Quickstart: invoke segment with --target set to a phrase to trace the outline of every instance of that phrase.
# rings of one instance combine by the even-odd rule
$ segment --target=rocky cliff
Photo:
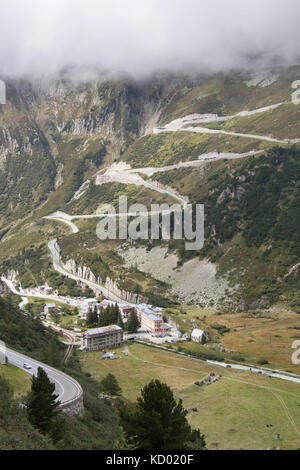
[[[72,197],[81,185],[85,174],[94,174],[104,158],[110,162],[118,158],[135,139],[152,130],[157,124],[164,109],[186,85],[191,86],[191,79],[179,75],[157,74],[146,80],[140,82],[125,74],[112,74],[98,70],[82,70],[69,68],[54,76],[36,79],[17,79],[5,78],[7,93],[6,105],[0,105],[0,219],[5,224],[20,218],[47,201],[50,195],[56,190],[61,190],[55,201],[58,208]]]
[[[99,284],[99,289],[93,289],[95,294],[99,294],[100,286],[105,286],[109,291],[122,299],[127,302],[136,304],[143,303],[147,303],[148,299],[144,296],[129,292],[119,288],[118,284],[118,280],[113,280],[108,277],[104,280],[94,274],[89,267],[79,265],[74,259],[70,259],[61,265],[69,272],[81,278],[81,279],[85,279],[94,283]]]

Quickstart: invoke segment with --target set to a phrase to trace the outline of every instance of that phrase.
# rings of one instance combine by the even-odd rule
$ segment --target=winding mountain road
[[[172,190],[159,185],[159,183],[151,181],[152,182],[147,181],[138,174],[138,170],[131,169],[129,166],[121,162],[114,164],[106,170],[106,172],[102,175],[97,175],[96,180],[96,185],[100,185],[117,182],[122,183],[127,185],[132,184],[138,186],[143,186],[149,189],[160,193],[165,194],[175,199],[181,204],[185,205],[188,201],[188,199],[178,194],[175,189]]]
[[[104,174],[96,174],[96,185],[108,184],[114,182],[143,186],[163,194],[166,194],[175,199],[184,207],[188,202],[188,198],[182,196],[174,189],[163,187],[156,182],[144,180],[140,173],[150,176],[158,172],[164,172],[179,168],[196,167],[208,161],[224,159],[233,159],[244,158],[256,155],[264,151],[253,151],[241,154],[233,153],[219,153],[215,152],[201,155],[197,161],[184,162],[159,168],[152,168],[154,167],[132,169],[129,165],[124,162],[115,163],[108,168]],[[163,128],[157,128],[153,130],[154,133],[161,132],[182,130],[184,131],[217,134],[223,134],[247,138],[262,140],[277,143],[286,143],[287,141],[278,139],[268,136],[262,136],[230,132],[222,130],[199,127],[188,127],[189,124],[227,121],[236,117],[249,116],[259,113],[263,113],[277,108],[288,103],[284,102],[249,111],[243,111],[231,116],[219,116],[215,114],[197,115],[196,114],[183,117],[171,122]],[[116,295],[111,292],[105,287],[71,273],[64,268],[61,261],[59,249],[56,239],[49,242],[48,247],[50,251],[53,262],[54,269],[60,273],[72,279],[83,283],[93,289],[99,291],[111,300],[122,303],[123,301]],[[115,213],[111,214],[101,213],[85,215],[70,215],[59,211],[43,218],[53,220],[67,224],[75,235],[80,229],[71,221],[81,219],[93,219],[105,217],[123,217],[134,216],[137,214],[125,213]],[[84,182],[81,189],[86,188],[88,182]],[[84,192],[80,191],[75,197],[80,197]]]
[[[185,116],[185,117],[176,119],[162,127],[153,128],[153,133],[156,134],[163,132],[174,132],[181,131],[205,134],[220,134],[265,141],[276,143],[292,143],[297,141],[297,139],[292,140],[284,139],[277,139],[274,137],[261,135],[249,134],[227,131],[219,129],[212,129],[204,127],[198,127],[194,124],[205,124],[217,122],[225,122],[238,117],[246,117],[274,110],[283,105],[292,104],[291,100],[290,102],[283,102],[250,111],[245,110],[230,116],[220,116],[216,114],[194,114]]]
[[[155,133],[168,132],[173,131],[171,132],[176,132],[180,131],[205,134],[220,134],[238,137],[248,138],[251,139],[271,142],[274,143],[288,143],[291,141],[277,139],[269,136],[262,136],[258,135],[248,134],[226,131],[219,129],[213,129],[202,127],[191,127],[193,126],[187,127],[184,126],[180,128],[176,126],[172,127],[170,123],[167,127],[155,130]]]
[[[200,155],[197,160],[193,160],[184,162],[180,162],[176,164],[159,167],[146,167],[123,170],[123,172],[130,173],[142,173],[150,177],[154,174],[158,173],[165,172],[182,168],[194,167],[198,167],[209,161],[226,160],[231,160],[245,158],[263,153],[265,150],[253,151],[248,152],[240,154],[241,153],[234,153],[212,152]]]
[[[45,216],[44,219],[53,220],[54,220],[58,222],[62,222],[66,224],[72,229],[72,233],[78,233],[79,231],[78,227],[68,219],[67,218],[63,218],[52,216]]]
[[[29,294],[25,292],[21,287],[19,291],[16,289],[12,281],[7,279],[3,276],[2,275],[1,280],[1,281],[6,284],[6,285],[12,293],[21,297],[23,301],[19,304],[19,308],[23,309],[28,302],[28,298],[34,298],[47,300],[53,302],[57,302],[62,303],[69,306],[79,307],[79,304],[71,299],[66,299],[66,300],[60,297],[53,295],[35,294],[31,293]]]
[[[80,384],[76,380],[64,373],[41,362],[33,359],[25,355],[8,348],[6,348],[6,354],[8,362],[21,369],[31,375],[36,375],[39,367],[43,368],[51,381],[55,384],[55,390],[58,395],[58,402],[59,400],[63,406],[78,399],[82,396],[82,389]],[[24,362],[30,365],[31,369],[24,369]]]
[[[241,154],[233,153],[210,153],[201,155],[198,160],[180,163],[160,168],[143,168],[133,169],[127,164],[123,162],[115,163],[108,169],[104,175],[97,175],[96,184],[105,184],[111,182],[121,182],[129,184],[143,185],[148,188],[170,196],[177,200],[184,207],[188,203],[188,199],[180,195],[173,190],[159,187],[158,184],[151,183],[143,179],[138,173],[143,173],[149,176],[157,172],[169,171],[175,169],[189,167],[196,167],[208,161],[223,159],[231,159],[244,158],[261,153],[263,151],[251,152]],[[120,303],[125,303],[122,299],[102,285],[93,282],[82,278],[66,270],[62,265],[59,249],[56,239],[49,241],[48,246],[53,262],[54,269],[61,274],[75,280],[83,283],[94,290],[98,290],[110,300]],[[72,220],[87,219],[99,219],[103,217],[125,217],[136,216],[136,213],[115,213],[111,214],[103,213],[92,214],[70,215],[61,211],[58,211],[43,218],[67,224],[71,229],[74,235],[80,231]],[[151,212],[152,215],[156,213],[166,214],[170,213],[170,209],[157,212]],[[149,212],[139,215],[149,216]]]
[[[68,271],[62,266],[59,249],[56,238],[48,243],[48,247],[50,251],[53,262],[53,266],[56,271],[65,276],[76,281],[80,281],[92,289],[100,292],[104,295],[110,300],[114,302],[117,302],[121,304],[125,304],[124,300],[119,297],[110,291],[105,287],[101,285],[85,279],[78,276]]]

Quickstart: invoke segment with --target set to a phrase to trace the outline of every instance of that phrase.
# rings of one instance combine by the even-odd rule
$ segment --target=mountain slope
[[[21,252],[29,248],[39,254],[41,243],[62,235],[63,256],[75,256],[78,251],[82,263],[95,270],[95,277],[108,272],[127,288],[149,289],[159,279],[161,292],[171,291],[183,301],[202,302],[206,305],[230,304],[244,308],[267,298],[266,305],[282,295],[292,299],[297,288],[299,259],[297,213],[299,206],[299,150],[290,146],[297,141],[300,131],[300,106],[292,103],[293,83],[300,75],[300,66],[263,71],[236,71],[225,74],[185,75],[160,72],[140,82],[127,75],[114,75],[97,70],[69,69],[62,71],[59,76],[32,80],[8,80],[8,104],[0,107],[0,187],[0,211],[1,231],[0,258],[6,268],[18,264],[24,257]],[[152,257],[154,267],[136,266],[132,247],[128,256],[119,242],[114,245],[101,243],[95,238],[95,224],[85,220],[76,221],[81,233],[64,238],[67,232],[59,223],[46,221],[41,218],[57,210],[72,214],[93,214],[102,203],[117,203],[119,195],[128,195],[130,202],[171,202],[172,188],[192,202],[204,203],[206,207],[206,244],[201,253],[187,253],[180,243],[170,242],[169,248],[175,255],[169,275],[157,274],[167,253],[157,251],[158,258]],[[167,196],[151,189],[137,187],[132,179],[126,184],[117,180],[99,184],[96,176],[120,158],[133,168],[144,168],[143,178],[149,183],[147,168],[178,164],[198,160],[200,155],[214,152],[216,162],[204,161],[195,168],[178,168],[153,174],[150,178],[171,191]],[[176,282],[181,288],[183,272],[193,277],[187,296],[176,289]],[[103,260],[109,259],[113,250],[112,267],[100,266],[90,255],[91,250]],[[140,242],[136,247],[145,258],[151,247]],[[224,153],[243,154],[241,159],[221,160]],[[44,245],[41,263],[48,266],[47,251]],[[27,274],[37,262],[29,259]],[[278,141],[280,148],[266,152],[274,147],[274,142]],[[168,126],[168,132],[161,132],[161,126]],[[83,243],[86,236],[89,249]],[[37,282],[27,277],[27,283]],[[224,133],[205,133],[210,130]],[[213,282],[206,284],[210,275]],[[254,151],[264,152],[260,157]],[[27,234],[20,237],[20,230]],[[178,268],[182,265],[182,276]]]
[[[238,308],[261,299],[261,305],[268,305],[281,297],[293,300],[299,290],[299,271],[300,245],[299,228],[300,196],[299,192],[300,160],[300,150],[296,148],[288,149],[274,148],[261,156],[231,161],[206,164],[196,170],[184,169],[158,174],[157,178],[161,183],[173,185],[183,194],[188,195],[191,201],[205,204],[205,247],[200,253],[188,252],[178,247],[181,260],[185,261],[192,257],[208,258],[217,265],[219,275],[228,275],[232,285],[238,285],[239,295],[236,300]]]

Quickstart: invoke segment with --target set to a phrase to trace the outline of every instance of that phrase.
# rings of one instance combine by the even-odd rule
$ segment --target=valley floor
[[[128,346],[129,356],[124,355],[124,350],[118,350],[119,359],[114,361],[101,361],[99,352],[81,353],[80,359],[85,371],[91,373],[96,380],[100,380],[109,372],[116,376],[122,388],[124,397],[134,401],[143,386],[155,377],[167,383],[173,388],[177,398],[182,398],[184,406],[189,410],[188,419],[193,427],[199,427],[205,435],[209,449],[269,449],[273,448],[290,449],[298,449],[300,444],[300,392],[299,385],[265,377],[248,372],[234,371],[230,369],[225,369],[196,360],[137,344],[133,344]],[[221,376],[220,381],[205,387],[199,387],[193,382],[203,379],[212,371]],[[276,434],[280,434],[280,440],[276,439]]]

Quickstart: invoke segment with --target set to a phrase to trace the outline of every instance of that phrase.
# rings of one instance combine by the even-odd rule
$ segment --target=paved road
[[[189,126],[189,124],[221,122],[231,120],[237,117],[244,117],[266,112],[277,108],[280,106],[287,104],[291,104],[291,102],[282,102],[276,104],[250,111],[243,111],[231,116],[220,116],[216,114],[200,114],[188,115],[182,118],[179,118],[169,123],[163,127],[153,129],[153,133],[157,134],[158,133],[171,131],[173,132],[182,131],[198,133],[217,134],[221,134],[266,141],[277,143],[289,143],[293,141],[285,139],[278,139],[268,136],[247,134],[227,131],[218,129],[212,129],[203,127]]]
[[[227,368],[229,367],[233,369],[245,371],[250,371],[254,373],[261,374],[273,378],[277,378],[282,380],[289,381],[300,384],[300,377],[293,374],[282,373],[276,370],[254,367],[256,366],[247,366],[239,364],[229,363],[214,361],[207,360],[208,363],[219,366]]]
[[[79,231],[78,227],[73,223],[71,221],[64,218],[57,217],[53,216],[45,216],[44,219],[53,220],[60,222],[62,222],[66,224],[72,229],[72,233],[78,233]]]
[[[160,167],[144,167],[133,169],[124,170],[128,173],[141,173],[145,174],[150,177],[156,173],[167,172],[176,169],[191,167],[198,167],[209,161],[246,158],[250,156],[254,156],[265,152],[265,150],[260,150],[258,151],[252,151],[244,153],[224,153],[212,152],[203,154],[199,156],[197,160],[193,160],[184,162],[180,162],[176,164]]]
[[[167,132],[177,132],[177,131],[197,133],[206,134],[220,134],[246,138],[271,142],[276,143],[289,143],[290,141],[282,139],[278,139],[267,136],[264,136],[248,134],[233,132],[226,131],[218,129],[213,129],[201,127],[185,127],[179,128],[176,126],[173,127],[169,124],[167,128],[160,129],[156,129],[154,133]]]
[[[58,395],[58,400],[63,404],[65,404],[76,399],[80,397],[82,393],[82,389],[79,383],[74,379],[60,371],[42,363],[29,357],[25,355],[14,351],[6,347],[6,354],[8,362],[23,370],[31,375],[36,375],[38,367],[43,368],[47,374],[49,378],[55,385],[55,390]],[[28,363],[32,368],[27,370],[23,368],[24,363]]]
[[[82,307],[78,301],[70,299],[65,300],[63,298],[52,295],[35,294],[31,293],[29,294],[25,292],[21,287],[19,291],[14,287],[14,286],[13,282],[9,280],[2,276],[1,281],[5,283],[12,293],[21,297],[23,301],[19,304],[19,308],[23,309],[24,307],[28,302],[28,298],[34,298],[48,300],[52,302],[58,302],[66,305],[75,307],[79,308],[83,308]]]
[[[162,193],[160,194],[165,194],[177,200],[180,204],[184,205],[187,204],[187,198],[185,197],[183,197],[178,194],[167,189],[164,189],[152,183],[142,180],[144,181],[143,185],[148,188],[157,192]]]
[[[170,127],[175,128],[176,126],[179,131],[184,125],[200,123],[206,123],[223,122],[228,121],[234,119],[238,117],[249,117],[253,115],[267,112],[276,109],[282,105],[291,104],[290,100],[289,102],[283,102],[257,109],[250,111],[245,110],[240,112],[233,115],[225,116],[221,116],[217,114],[210,113],[202,114],[194,114],[186,115],[185,117],[176,119],[171,122],[162,128],[157,129],[165,129]]]
[[[61,262],[60,255],[59,251],[57,247],[57,240],[55,239],[48,242],[48,247],[50,251],[53,262],[54,269],[58,272],[65,276],[69,277],[69,278],[83,283],[93,289],[97,289],[97,290],[102,292],[109,300],[123,304],[126,302],[103,286],[88,280],[81,278],[78,276],[71,273],[61,266]]]
[[[151,190],[164,194],[168,195],[184,205],[188,203],[188,198],[180,195],[176,191],[158,184],[157,182],[147,181],[138,174],[138,170],[131,169],[130,167],[126,167],[121,163],[117,164],[114,164],[106,170],[106,172],[102,175],[97,175],[96,180],[96,185],[108,184],[110,183],[117,182],[125,184],[133,184],[137,186],[143,186]]]

